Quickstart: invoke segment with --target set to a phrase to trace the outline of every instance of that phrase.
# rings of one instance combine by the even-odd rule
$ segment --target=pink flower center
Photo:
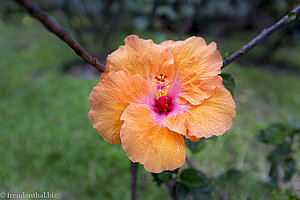
[[[155,93],[156,97],[154,101],[154,106],[153,108],[154,112],[161,114],[167,114],[173,110],[174,105],[172,102],[172,97],[168,96],[169,86],[169,80],[167,79],[167,75],[161,74],[158,76],[156,76],[152,83],[153,92]]]
[[[170,97],[161,97],[157,99],[155,99],[154,107],[155,105],[154,110],[154,112],[161,114],[167,114],[173,110],[174,106],[174,104],[172,102],[172,98]]]

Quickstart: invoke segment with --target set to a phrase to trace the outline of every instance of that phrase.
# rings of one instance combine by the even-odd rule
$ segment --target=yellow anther
[[[155,93],[156,97],[157,100],[160,97],[166,96],[168,92],[169,84],[169,82],[166,75],[161,74],[158,76],[156,76],[152,83],[153,92]]]

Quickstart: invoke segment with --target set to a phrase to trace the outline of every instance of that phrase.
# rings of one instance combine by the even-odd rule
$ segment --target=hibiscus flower
[[[214,42],[208,45],[199,37],[191,37],[183,41],[166,41],[158,45],[151,40],[144,40],[132,35],[125,38],[125,44],[108,56],[106,71],[102,74],[100,82],[93,90],[89,99],[91,110],[88,116],[92,123],[95,130],[102,136],[104,140],[112,144],[122,144],[123,148],[131,161],[143,164],[146,170],[157,173],[167,170],[173,170],[183,165],[186,157],[184,137],[193,141],[197,141],[203,137],[207,138],[224,134],[231,126],[236,114],[234,101],[230,93],[222,84],[222,78],[218,75],[221,73],[222,59]]]

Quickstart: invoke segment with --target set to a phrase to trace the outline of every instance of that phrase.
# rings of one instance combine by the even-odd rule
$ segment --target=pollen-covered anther
[[[159,98],[167,95],[169,87],[169,80],[167,79],[167,75],[161,74],[158,76],[156,76],[152,83],[153,92],[155,93],[156,97],[157,100]]]

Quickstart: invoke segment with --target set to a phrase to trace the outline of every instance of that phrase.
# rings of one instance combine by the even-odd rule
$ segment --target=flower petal
[[[180,96],[188,100],[191,104],[196,105],[200,104],[203,100],[211,96],[214,90],[218,83],[218,76],[221,72],[222,58],[220,54],[216,49],[216,43],[213,42],[207,46],[203,38],[199,37],[191,37],[183,41],[179,41],[175,42],[169,41],[165,41],[159,45],[167,47],[171,50],[174,57],[174,74],[177,74],[177,79],[182,86],[182,93]]]
[[[176,43],[178,42],[171,40],[167,40],[159,44],[162,46],[169,47],[170,47]]]
[[[185,150],[185,145],[183,136],[155,123],[152,118],[153,111],[145,104],[131,104],[125,110],[121,118],[124,122],[124,123],[121,129],[121,139],[124,150],[133,162],[139,162],[144,165],[145,169],[151,172],[158,173],[165,170],[173,170],[183,165],[184,164],[186,155]]]
[[[114,144],[120,144],[120,130],[123,123],[120,119],[121,116],[126,107],[131,103],[136,103],[144,97],[151,95],[150,87],[146,81],[139,75],[130,75],[130,73],[125,70],[118,72],[111,72],[105,77],[103,79],[93,90],[90,96],[89,101],[92,108],[88,115],[88,116],[92,123],[95,130],[108,142]]]
[[[171,81],[174,75],[173,61],[173,57],[171,53],[167,48],[160,45],[155,44],[152,40],[144,40],[135,35],[131,35],[125,38],[125,46],[122,46],[117,50],[108,56],[107,63],[107,68],[111,71],[118,71],[126,69],[132,74],[139,74],[146,79],[147,78],[152,79],[156,76],[162,73],[168,76]]]
[[[196,142],[200,140],[202,138],[198,138],[194,136],[190,136],[192,137],[186,138],[193,142]]]
[[[235,104],[229,91],[223,86],[221,77],[219,83],[212,96],[204,101],[201,105],[192,106],[189,110],[185,111],[181,114],[170,116],[165,120],[163,121],[163,125],[167,127],[171,130],[184,135],[188,138],[192,138],[192,136],[199,138],[203,137],[207,138],[216,135],[221,135],[225,133],[232,125],[232,121],[236,115],[235,108]]]

